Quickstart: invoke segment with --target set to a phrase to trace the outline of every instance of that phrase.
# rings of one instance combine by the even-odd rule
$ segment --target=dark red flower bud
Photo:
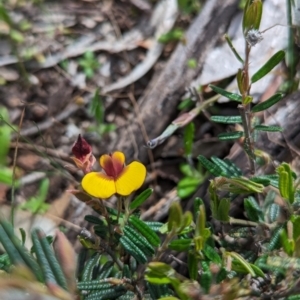
[[[77,139],[72,148],[72,153],[75,155],[72,158],[77,166],[79,168],[85,173],[87,173],[91,171],[92,167],[95,162],[95,158],[92,153],[92,148],[90,144],[83,138],[82,138],[80,134],[79,135]]]
[[[87,143],[87,142],[84,138],[83,139],[79,133],[77,140],[74,144],[72,148],[72,152],[76,158],[81,160],[83,158],[87,155],[92,152],[92,149],[91,145]]]

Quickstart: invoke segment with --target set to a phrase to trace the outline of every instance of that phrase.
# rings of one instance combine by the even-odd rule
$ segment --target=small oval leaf
[[[283,128],[279,126],[274,126],[260,125],[256,125],[254,128],[254,129],[259,131],[274,132],[282,132],[283,130]]]
[[[134,199],[131,203],[129,207],[132,211],[133,210],[142,205],[150,196],[153,192],[153,189],[149,188],[145,190]]]
[[[213,116],[209,119],[212,121],[217,123],[230,124],[242,123],[242,121],[241,116]]]
[[[214,163],[213,163],[204,157],[205,156],[200,155],[199,154],[198,159],[201,165],[207,169],[211,174],[217,177],[220,176],[226,176],[223,173],[222,168],[221,168],[217,165]]]
[[[251,112],[255,113],[261,111],[263,111],[269,108],[278,102],[283,98],[283,94],[282,93],[278,93],[272,96],[268,99],[265,101],[254,106],[251,110]]]
[[[232,93],[225,90],[216,86],[210,84],[209,86],[212,90],[221,95],[231,100],[238,102],[242,102],[242,96],[238,94]]]
[[[251,82],[254,83],[261,79],[262,78],[266,75],[277,65],[284,59],[285,55],[285,51],[281,50],[276,53],[255,73],[251,78]]]
[[[230,140],[234,140],[239,138],[243,136],[244,134],[244,132],[242,131],[236,131],[234,132],[222,133],[218,135],[218,138],[221,140],[225,140],[223,141]]]
[[[180,240],[175,240],[171,241],[169,245],[168,246],[169,249],[179,251],[185,251],[189,249],[191,244],[193,240],[191,239],[178,239]]]

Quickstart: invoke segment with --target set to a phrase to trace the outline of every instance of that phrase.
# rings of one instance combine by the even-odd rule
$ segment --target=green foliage
[[[240,95],[233,93],[227,91],[211,84],[209,86],[212,90],[221,95],[229,99],[230,100],[238,102],[242,102],[242,97]]]
[[[225,39],[233,53],[237,59],[237,60],[243,64],[244,62],[244,61],[240,56],[233,45],[231,40],[229,36],[226,33],[225,35]]]
[[[68,272],[63,268],[65,261],[61,261],[59,262],[56,255],[61,254],[66,255],[69,249],[65,243],[65,253],[63,253],[58,250],[59,253],[55,253],[52,247],[49,243],[48,239],[42,231],[38,229],[33,230],[31,237],[32,237],[33,247],[33,253],[27,250],[24,245],[15,234],[12,225],[1,217],[0,220],[0,242],[7,253],[2,255],[0,261],[0,265],[1,269],[7,272],[12,272],[11,279],[17,282],[19,279],[14,270],[19,270],[29,278],[31,288],[42,283],[48,287],[48,293],[63,297],[63,299],[70,299],[72,291],[68,288]],[[29,284],[26,281],[20,285],[20,289],[24,284],[24,289],[28,288]],[[13,263],[14,268],[11,267]]]
[[[21,209],[31,211],[33,214],[42,213],[42,214],[46,212],[50,206],[50,204],[46,203],[45,202],[48,194],[49,186],[49,180],[50,179],[46,178],[41,181],[38,193],[37,195],[32,197],[27,201],[20,206]]]
[[[217,123],[230,124],[242,123],[242,121],[241,116],[213,116],[209,119],[212,119],[210,120]]]
[[[200,184],[204,181],[205,177],[203,174],[202,170],[195,169],[194,167],[187,163],[188,164],[181,164],[180,167],[181,172],[185,175],[184,176],[178,183],[177,186],[177,190],[178,196],[182,199],[183,199],[189,196],[195,192]]]
[[[282,50],[280,50],[271,57],[265,64],[265,65],[260,68],[256,73],[252,75],[251,80],[252,83],[255,83],[266,75],[276,66],[283,60],[285,56],[285,52]]]
[[[133,210],[139,207],[152,195],[153,191],[154,190],[149,188],[145,190],[133,200],[130,204],[129,208],[132,210]]]
[[[198,0],[177,0],[179,9],[184,13],[187,14],[195,13],[199,11],[200,7],[200,1]]]
[[[278,93],[274,95],[270,97],[270,98],[263,102],[254,106],[251,111],[254,113],[257,112],[265,110],[269,108],[274,105],[282,99],[283,95],[282,93]]]
[[[249,30],[252,29],[258,30],[260,25],[263,7],[262,1],[258,0],[256,1],[248,0],[245,5],[244,9],[243,22],[243,31],[245,35],[246,35]]]
[[[244,132],[242,131],[236,131],[234,132],[222,133],[218,135],[218,138],[221,140],[225,141],[229,140],[233,140],[241,138],[243,135],[244,137]]]
[[[94,75],[94,71],[98,69],[100,65],[100,64],[92,51],[88,51],[84,53],[83,57],[78,60],[78,64],[80,65],[83,70],[87,78],[92,78]]]
[[[184,146],[185,154],[187,157],[191,156],[192,152],[193,140],[194,138],[195,126],[193,122],[191,122],[185,127],[184,132]]]
[[[4,166],[6,164],[7,156],[9,150],[11,137],[12,129],[12,128],[9,124],[9,115],[8,111],[4,106],[0,106],[0,146],[1,144],[0,151],[0,166]],[[1,180],[0,180],[0,182],[7,183]],[[3,171],[4,178],[6,177]],[[0,176],[1,178],[1,173]]]
[[[277,104],[283,97],[283,93],[276,93],[264,102],[253,105],[251,86],[273,70],[285,57],[284,51],[277,51],[254,75],[249,74],[250,53],[253,45],[249,41],[249,32],[259,33],[263,7],[263,2],[259,0],[246,0],[243,18],[243,31],[245,38],[245,53],[239,55],[229,37],[225,36],[226,41],[241,65],[237,73],[238,92],[234,93],[210,84],[212,91],[236,103],[240,115],[229,116],[217,115],[211,117],[211,121],[221,124],[238,124],[236,131],[219,133],[219,139],[228,141],[239,139],[236,143],[242,146],[249,160],[249,166],[240,168],[229,159],[199,155],[197,163],[193,162],[195,128],[193,121],[200,112],[215,102],[219,95],[196,106],[193,97],[183,100],[179,109],[194,108],[184,112],[168,126],[162,134],[148,143],[150,149],[162,143],[178,129],[184,127],[183,146],[185,163],[180,166],[183,177],[178,183],[176,201],[169,200],[162,209],[168,209],[166,220],[159,222],[152,220],[143,220],[148,203],[156,200],[157,195],[150,187],[133,198],[117,196],[118,207],[113,209],[108,201],[88,198],[85,203],[93,208],[93,215],[87,215],[83,218],[90,224],[78,234],[83,248],[79,256],[76,282],[74,270],[72,274],[75,288],[71,289],[65,266],[60,259],[61,254],[41,230],[35,229],[31,234],[33,245],[31,252],[25,248],[26,232],[21,230],[21,240],[15,235],[11,224],[0,218],[0,242],[5,252],[0,257],[0,269],[14,277],[14,269],[21,267],[28,269],[33,279],[54,295],[53,286],[66,293],[62,299],[163,299],[168,300],[179,299],[188,300],[197,297],[215,297],[215,291],[225,299],[260,297],[280,298],[282,290],[273,288],[285,286],[284,295],[288,299],[293,296],[300,264],[300,199],[299,178],[288,163],[281,162],[274,173],[268,173],[262,168],[257,173],[258,161],[265,159],[266,166],[271,160],[263,150],[256,148],[256,137],[261,131],[282,132],[282,127],[262,124],[258,113],[264,111]],[[98,88],[90,104],[90,111],[98,126],[92,129],[102,135],[113,128],[105,122],[105,106]],[[29,199],[24,207],[35,213],[43,211],[49,184],[48,178],[41,182],[38,194],[35,198]],[[177,199],[185,199],[197,190],[206,177],[203,168],[210,174],[205,202],[199,198],[191,199],[190,210]],[[90,79],[99,65],[93,53],[88,52],[78,62]],[[199,7],[199,0],[178,0],[179,8],[186,13],[195,13]],[[162,43],[177,40],[184,42],[184,34],[182,30],[175,29],[159,38]],[[4,146],[0,155],[0,163],[4,165],[10,141],[10,131],[6,130],[0,137]],[[10,123],[5,111],[0,113],[1,117],[0,129]],[[185,274],[181,274],[170,263],[169,259],[186,268]],[[0,6],[0,19],[10,22],[9,15]],[[0,170],[0,178],[9,183],[10,173],[5,178],[5,168]],[[241,220],[232,214],[237,208],[241,209]],[[191,60],[188,67],[194,68],[198,62]],[[69,253],[62,251],[66,259]],[[288,287],[285,281],[287,277],[289,281]],[[76,265],[68,262],[67,266]],[[262,281],[266,284],[259,286]]]
[[[174,29],[173,29],[167,33],[164,34],[159,37],[158,40],[161,43],[167,43],[173,41],[179,41],[183,39],[184,37],[184,31],[182,29],[176,28]]]
[[[100,92],[99,88],[97,89],[96,89],[93,97],[90,103],[90,105],[89,109],[96,122],[96,126],[91,126],[88,130],[95,131],[102,137],[105,134],[109,132],[114,131],[116,127],[114,124],[109,124],[105,123],[105,117],[104,119],[105,113],[105,109],[103,100],[101,96],[100,97]]]

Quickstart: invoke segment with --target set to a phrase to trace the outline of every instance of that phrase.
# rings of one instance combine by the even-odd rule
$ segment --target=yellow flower
[[[145,179],[146,173],[146,168],[141,162],[134,161],[125,167],[125,155],[121,152],[117,151],[111,154],[105,154],[100,157],[100,165],[104,172],[90,172],[83,177],[81,184],[84,191],[96,198],[109,198],[114,194],[118,194],[122,196],[128,196],[134,191],[140,188]]]

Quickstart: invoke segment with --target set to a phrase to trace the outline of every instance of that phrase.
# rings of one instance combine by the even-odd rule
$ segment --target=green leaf
[[[259,277],[265,278],[265,273],[257,266],[253,264],[250,264],[251,268],[254,270],[255,274]]]
[[[0,183],[7,185],[12,186],[13,182],[13,170],[11,168],[5,167],[0,165]],[[14,181],[15,187],[19,187],[20,185],[19,179]],[[1,149],[0,151],[1,153]]]
[[[293,236],[294,240],[298,240],[297,239],[300,235],[300,216],[296,216],[294,215],[291,219],[291,220],[293,224]]]
[[[272,174],[274,175],[267,175],[255,176],[251,178],[251,181],[255,182],[260,183],[266,186],[268,185],[272,185],[273,187],[278,188],[278,175],[274,174],[276,175]]]
[[[229,99],[234,101],[239,102],[241,103],[242,101],[242,96],[238,94],[232,93],[225,90],[216,86],[210,84],[209,86],[212,90],[221,95]]]
[[[133,229],[126,225],[123,230],[125,236],[132,241],[132,243],[136,245],[146,256],[151,256],[154,254],[154,250],[150,243],[146,240],[146,238],[138,233]]]
[[[49,188],[50,182],[48,178],[44,178],[41,182],[39,187],[39,191],[37,195],[32,197],[26,202],[20,206],[21,209],[30,211],[34,214],[39,213],[45,213],[48,209],[50,205],[47,203],[45,203],[47,196]]]
[[[230,204],[231,202],[229,198],[222,198],[220,201],[217,212],[217,219],[220,221],[224,222],[228,222],[229,220],[229,216]]]
[[[220,283],[227,278],[227,271],[225,267],[222,267],[216,277],[216,283]]]
[[[25,263],[22,257],[19,252],[14,245],[3,228],[4,227],[0,226],[0,242],[8,255],[11,262],[16,265],[20,264],[25,265]]]
[[[193,142],[194,138],[195,127],[193,122],[192,122],[187,125],[186,126],[184,130],[184,143],[185,155],[187,156],[191,155],[192,151]]]
[[[283,130],[283,128],[279,126],[274,126],[260,125],[256,125],[254,128],[254,129],[259,131],[274,132],[282,132]]]
[[[283,248],[286,253],[290,256],[292,256],[295,249],[295,243],[293,239],[289,239],[286,229],[284,229],[281,233],[281,239]]]
[[[104,122],[104,111],[105,109],[103,104],[103,100],[100,96],[100,90],[101,89],[97,88],[90,103],[90,105],[89,109],[91,113],[96,120],[97,124],[103,124]]]
[[[9,35],[10,33],[10,37],[14,42],[19,43],[23,43],[25,39],[24,34],[23,36],[22,32],[19,31],[14,29],[11,29]]]
[[[264,186],[263,185],[252,181],[246,178],[240,177],[235,178],[231,178],[219,177],[221,178],[217,178],[218,189],[223,191],[227,191],[233,193],[253,193],[251,192],[259,193],[263,192],[264,188]]]
[[[199,212],[196,220],[195,235],[196,236],[202,236],[203,238],[206,224],[206,213],[204,204],[202,203],[199,207]]]
[[[53,283],[57,284],[55,277],[51,268],[48,260],[43,250],[40,239],[39,238],[37,232],[37,230],[34,230],[31,235],[33,244],[33,249],[37,258],[38,263],[42,270],[43,275],[45,279],[45,283]]]
[[[243,28],[244,34],[248,32],[247,31],[251,29],[254,29],[258,30],[260,25],[262,13],[262,10],[263,6],[261,1],[259,0],[257,0],[250,3],[246,7],[244,12],[243,21]]]
[[[100,253],[95,253],[88,261],[84,267],[84,269],[82,275],[82,280],[83,282],[92,280],[93,278],[93,271],[95,267],[98,267],[100,258]]]
[[[275,222],[279,216],[280,212],[280,207],[279,205],[275,203],[271,203],[268,209],[268,215],[270,222],[271,223]]]
[[[123,247],[125,250],[127,252],[135,258],[139,263],[143,264],[147,262],[147,257],[144,252],[139,249],[136,244],[133,243],[131,239],[126,236],[122,236],[120,239],[120,242]]]
[[[145,190],[140,194],[131,202],[130,207],[129,205],[130,210],[133,210],[137,208],[143,204],[151,195],[153,193],[153,189],[149,188]]]
[[[245,71],[241,69],[238,69],[237,76],[237,82],[239,90],[242,95],[246,93],[248,85],[248,82],[246,80]]]
[[[192,212],[188,211],[186,211],[183,215],[182,221],[181,228],[180,232],[182,232],[185,228],[190,226],[193,221],[193,216]]]
[[[98,280],[92,280],[81,282],[80,281],[77,285],[77,288],[80,290],[85,290],[89,291],[96,290],[105,290],[109,289],[113,286],[111,283],[105,282],[101,282],[101,281],[97,279]]]
[[[212,262],[216,264],[221,265],[222,261],[221,257],[220,256],[215,249],[206,243],[204,248],[203,251],[203,252],[207,259],[208,259]]]
[[[126,289],[122,286],[113,286],[112,288],[110,284],[110,287],[104,288],[103,288],[100,290],[96,290],[91,292],[85,299],[88,300],[92,300],[111,299],[120,299],[118,298],[126,293]],[[104,284],[102,284],[101,283],[100,288],[104,286]],[[99,287],[99,282],[98,285]],[[84,289],[87,290],[89,289]]]
[[[98,273],[99,274],[97,278],[97,279],[101,280],[102,279],[108,278],[111,274],[114,268],[114,262],[112,261],[107,261],[103,266],[102,264],[101,268]],[[125,265],[124,266],[125,268]]]
[[[270,184],[271,182],[269,178],[268,178],[257,176],[254,177],[253,178],[252,176],[251,181],[262,184],[265,186],[271,185]]]
[[[21,241],[23,247],[26,241],[26,232],[23,228],[19,228],[19,229],[21,236]]]
[[[212,155],[211,160],[222,169],[224,175],[222,175],[229,178],[231,177],[235,177],[242,176],[242,172],[240,168],[239,168],[232,162],[228,159],[226,159],[222,160],[215,156],[213,156]]]
[[[199,185],[202,181],[201,179],[192,177],[184,177],[184,178],[180,180],[177,186],[177,190],[178,196],[182,199],[183,199],[189,196],[193,193],[195,192]]]
[[[244,64],[244,61],[240,56],[233,45],[231,40],[229,36],[226,33],[225,35],[225,39],[233,53],[238,60],[243,64]]]
[[[176,277],[176,272],[172,267],[167,264],[160,262],[150,262],[147,267],[146,271],[145,278],[148,282],[156,284],[167,284],[176,282],[178,285],[180,282]]]
[[[288,200],[289,200],[290,204],[294,202],[295,193],[293,185],[294,185],[293,175],[290,166],[286,163],[282,163],[276,170],[279,175],[279,190],[282,197]]]
[[[43,232],[37,229],[33,231],[36,233],[36,234],[38,238],[44,254],[46,259],[47,259],[49,265],[55,278],[55,280],[59,285],[61,287],[66,290],[67,290],[67,282],[61,267],[52,249],[49,244],[48,240],[47,239]]]
[[[281,100],[283,98],[284,94],[282,93],[277,93],[265,101],[254,106],[251,110],[251,112],[255,113],[261,111],[263,111],[271,107]]]
[[[213,175],[217,177],[220,176],[225,176],[225,174],[220,166],[219,166],[214,163],[213,163],[204,157],[205,156],[200,155],[199,154],[198,159],[201,165],[205,168]]]
[[[283,225],[280,225],[272,232],[271,237],[269,244],[267,248],[268,251],[274,251],[272,250],[276,249],[280,248],[281,244],[280,243],[281,232],[284,230]]]
[[[254,197],[250,196],[250,197],[244,199],[244,207],[246,211],[247,215],[250,220],[255,222],[262,221],[263,219],[263,213],[259,206]]]
[[[228,254],[238,262],[245,270],[248,273],[253,277],[256,277],[256,275],[250,264],[239,254],[235,252],[225,252]]]
[[[180,171],[186,176],[184,177],[195,177],[195,172],[196,170],[188,163],[182,163],[184,164],[180,164],[179,167]]]
[[[188,268],[189,276],[192,280],[196,280],[198,276],[198,260],[194,253],[190,252],[188,254]]]
[[[176,239],[178,240],[174,240],[169,243],[168,248],[172,250],[181,251],[185,251],[189,249],[193,240],[191,239]]]
[[[168,231],[170,232],[173,230],[180,228],[180,227],[182,223],[183,216],[182,209],[179,203],[177,202],[173,202],[169,209],[168,226]]]
[[[222,133],[218,135],[218,137],[219,139],[224,141],[229,140],[233,140],[238,139],[244,135],[244,132],[242,131],[236,131],[234,132]]]
[[[195,216],[200,212],[201,206],[202,205],[204,205],[204,203],[202,199],[198,197],[197,196],[194,200],[193,205],[193,212]]]
[[[90,223],[100,225],[104,225],[104,221],[98,217],[97,217],[93,215],[85,215],[84,220]]]
[[[209,263],[205,261],[201,261],[202,273],[201,272],[200,283],[201,287],[204,289],[205,293],[207,293],[209,292],[212,281],[212,274],[210,270]]]
[[[165,224],[160,222],[144,221],[144,222],[151,230],[155,232],[159,232],[161,227]]]
[[[15,264],[22,263],[23,260],[24,262],[33,273],[39,281],[43,281],[42,280],[41,270],[36,261],[26,248],[24,247],[18,237],[14,234],[14,230],[12,226],[9,222],[2,220],[0,220],[0,224],[1,224],[0,228],[3,229],[0,239],[9,256],[11,261]],[[9,241],[4,239],[6,239],[5,232]],[[11,257],[11,256],[15,255],[16,259]]]
[[[184,31],[182,29],[176,28],[167,33],[163,34],[158,38],[158,42],[163,43],[167,43],[171,41],[176,41],[181,40],[184,36]]]
[[[0,146],[1,144],[0,151],[0,165],[6,165],[8,152],[10,148],[11,135],[12,129],[9,125],[9,114],[7,108],[1,105],[0,106]]]
[[[230,124],[242,123],[242,121],[241,116],[213,116],[209,119],[212,121],[213,121],[217,123]]]
[[[129,219],[129,224],[130,224],[136,228],[148,241],[151,245],[155,246],[159,246],[160,244],[160,239],[158,235],[144,222],[135,216],[133,215],[131,215]]]
[[[276,53],[255,73],[251,78],[251,82],[254,83],[261,79],[262,78],[266,75],[277,65],[284,59],[285,55],[285,51],[281,50]]]
[[[4,21],[8,26],[9,24],[9,27],[12,27],[13,25],[12,19],[10,17],[7,10],[3,5],[1,2],[0,7],[0,20]]]

